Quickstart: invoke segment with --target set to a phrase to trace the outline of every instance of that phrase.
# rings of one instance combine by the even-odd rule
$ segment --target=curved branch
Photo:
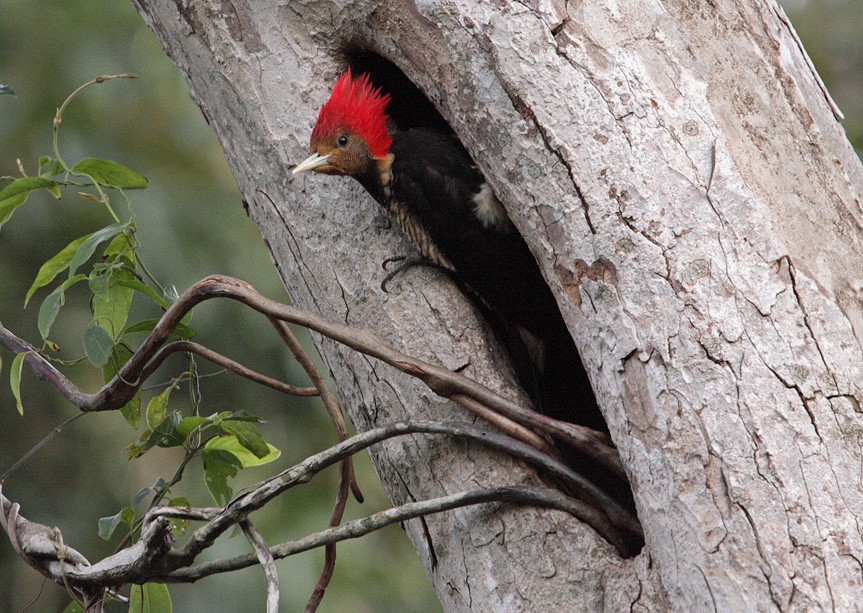
[[[90,402],[93,396],[81,390],[52,365],[48,360],[38,353],[38,350],[25,341],[19,338],[0,323],[0,344],[15,354],[25,353],[24,362],[39,379],[47,382],[65,397],[70,403],[79,408]]]
[[[274,558],[266,542],[261,534],[250,520],[246,519],[239,523],[241,528],[254,550],[256,559],[263,568],[267,584],[267,613],[277,613],[279,608],[279,583],[277,570],[275,566]]]
[[[523,442],[467,424],[413,421],[395,423],[358,434],[348,440],[310,457],[298,464],[272,477],[257,487],[237,497],[228,504],[220,515],[193,533],[185,545],[175,555],[181,560],[178,567],[190,562],[240,519],[263,506],[273,498],[296,485],[308,482],[320,471],[365,448],[393,437],[413,433],[448,434],[470,438],[541,467],[565,481],[579,499],[602,511],[578,516],[623,551],[629,550],[624,533],[642,538],[640,523],[618,503],[595,485],[557,460],[549,457]]]
[[[275,546],[270,550],[274,559],[281,559],[320,547],[350,539],[359,538],[387,526],[404,522],[419,517],[472,505],[495,502],[541,506],[560,510],[575,516],[580,516],[594,511],[581,502],[568,497],[555,490],[546,487],[518,485],[473,490],[423,501],[407,503],[351,522]],[[230,558],[204,562],[179,569],[153,580],[165,582],[192,582],[214,574],[234,571],[255,565],[259,560],[253,555],[240,555]]]
[[[342,442],[349,437],[346,420],[339,400],[329,387],[312,359],[288,325],[283,321],[270,317],[270,321],[277,331],[280,337],[288,347],[311,380],[327,411],[336,429],[338,441]],[[352,491],[357,501],[362,503],[364,498],[355,479],[352,461],[348,459],[348,472],[347,477]]]
[[[346,422],[341,405],[337,397],[329,387],[311,357],[286,322],[270,317],[270,321],[314,384],[336,429],[339,442],[345,441],[349,437]],[[352,456],[348,456],[342,462],[335,504],[331,513],[329,524],[332,527],[340,524],[347,504],[349,488],[359,503],[363,502],[364,498],[355,479]],[[315,613],[335,570],[336,552],[335,544],[326,546],[324,567],[305,609],[306,613]]]
[[[151,358],[168,340],[170,335],[186,314],[199,303],[212,298],[228,298],[238,301],[271,318],[304,326],[362,353],[378,359],[421,380],[437,395],[458,402],[470,410],[475,410],[475,404],[463,402],[465,396],[524,426],[534,427],[567,444],[616,474],[625,476],[625,472],[608,436],[585,427],[556,420],[506,399],[484,386],[462,375],[433,364],[413,358],[387,345],[368,330],[355,328],[264,297],[246,282],[225,276],[210,276],[193,285],[174,302],[141,345],[113,379],[95,394],[86,394],[77,388],[43,358],[35,353],[29,354],[24,360],[40,377],[47,380],[74,404],[84,411],[114,410],[123,406],[133,397],[140,383],[126,383],[139,381]],[[36,350],[0,325],[0,342],[16,353]]]
[[[153,580],[195,580],[183,574],[198,554],[212,545],[218,537],[286,490],[309,481],[320,471],[372,445],[397,436],[417,433],[444,434],[466,437],[540,467],[566,482],[580,498],[575,500],[554,490],[529,486],[489,490],[484,494],[467,493],[444,497],[435,502],[412,503],[397,510],[374,515],[366,527],[363,520],[336,527],[275,550],[281,557],[306,548],[329,545],[345,538],[360,536],[377,522],[392,523],[431,512],[439,512],[467,504],[500,500],[547,506],[565,511],[591,526],[622,553],[629,553],[633,542],[642,540],[640,526],[624,509],[595,486],[557,460],[520,441],[469,424],[429,422],[398,422],[356,435],[259,484],[256,488],[237,497],[222,509],[208,508],[200,509],[156,507],[145,514],[140,540],[133,545],[92,565],[72,549],[66,548],[63,560],[58,559],[57,536],[50,528],[24,520],[18,513],[18,507],[0,493],[3,512],[0,517],[16,548],[22,543],[20,555],[29,561],[37,560],[39,571],[56,582],[67,582],[77,589],[86,590],[127,583],[143,583]],[[206,524],[194,532],[184,546],[175,551],[171,547],[170,517],[207,520]],[[36,549],[20,538],[22,527],[44,537],[39,542],[45,544]],[[14,527],[10,529],[10,516]]]
[[[242,377],[280,392],[293,396],[310,397],[318,395],[318,390],[314,387],[300,387],[266,376],[204,346],[190,341],[180,340],[168,344],[158,351],[141,374],[140,379],[143,383],[171,354],[178,352],[193,353]]]

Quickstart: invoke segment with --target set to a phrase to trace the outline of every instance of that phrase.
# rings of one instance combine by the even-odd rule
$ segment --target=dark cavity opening
[[[595,395],[574,343],[555,301],[531,254],[533,284],[527,279],[523,294],[542,294],[542,298],[531,303],[526,310],[537,308],[543,315],[542,322],[534,322],[533,331],[539,331],[543,345],[542,368],[539,373],[537,350],[533,339],[494,307],[479,288],[472,288],[456,273],[453,278],[471,298],[507,350],[520,383],[535,404],[543,413],[560,420],[585,426],[607,433],[608,429],[599,409]],[[377,53],[357,48],[348,48],[341,51],[344,61],[355,76],[367,72],[373,84],[392,97],[387,112],[398,130],[425,129],[448,135],[457,140],[454,132],[442,115],[421,91],[400,69]],[[635,515],[633,496],[628,482],[593,464],[571,449],[558,445],[564,460],[576,471],[592,481]],[[514,231],[513,247],[530,253],[522,238]],[[644,544],[638,536],[634,538],[630,552],[635,556]],[[505,262],[489,261],[488,267],[506,266]]]
[[[388,113],[391,119],[402,132],[414,128],[429,128],[441,133],[455,135],[447,122],[416,85],[395,65],[376,53],[357,49],[349,49],[342,52],[346,63],[351,69],[354,75],[368,73],[372,82],[393,97],[388,106]]]

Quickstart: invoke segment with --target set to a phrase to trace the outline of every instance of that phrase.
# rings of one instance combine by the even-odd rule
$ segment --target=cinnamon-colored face
[[[372,85],[367,74],[354,79],[349,69],[338,78],[329,100],[322,107],[311,138],[310,149],[312,155],[293,169],[294,174],[310,170],[323,173],[359,177],[367,172],[376,159],[387,159],[392,138],[388,133],[387,120],[385,110],[390,98]]]
[[[311,156],[294,169],[294,173],[310,170],[327,174],[339,175],[358,176],[364,173],[372,162],[372,156],[367,144],[362,138],[344,131],[338,131],[320,138],[313,137],[310,147]]]

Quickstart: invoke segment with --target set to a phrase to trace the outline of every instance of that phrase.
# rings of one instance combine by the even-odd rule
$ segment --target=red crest
[[[342,130],[363,138],[373,157],[384,157],[388,154],[392,139],[388,133],[386,107],[390,100],[390,94],[382,95],[380,89],[373,87],[366,72],[354,80],[349,69],[337,79],[329,100],[322,106],[311,137],[312,142],[331,136]]]

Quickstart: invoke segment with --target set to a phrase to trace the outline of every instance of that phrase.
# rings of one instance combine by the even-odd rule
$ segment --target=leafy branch
[[[370,446],[397,436],[420,433],[466,437],[534,464],[557,475],[576,480],[577,476],[569,468],[520,441],[469,424],[412,421],[395,423],[358,434],[262,482],[220,508],[154,507],[144,516],[140,542],[92,565],[73,549],[65,549],[62,561],[56,558],[62,542],[57,531],[29,521],[20,516],[19,507],[0,492],[0,522],[20,556],[45,576],[58,583],[64,581],[91,602],[98,602],[107,588],[124,583],[147,584],[166,582],[191,582],[213,574],[233,571],[262,562],[268,582],[268,611],[277,611],[278,587],[271,561],[322,546],[326,547],[348,538],[357,538],[391,524],[464,506],[493,502],[549,507],[568,512],[592,525],[603,525],[603,519],[589,504],[546,487],[512,486],[480,489],[400,506],[290,542],[268,547],[249,521],[249,514],[293,487],[307,483],[319,472]],[[235,525],[240,525],[253,544],[254,554],[194,564],[195,558]],[[170,520],[206,521],[181,547],[174,548]],[[626,546],[625,535],[612,527],[606,535],[621,548]]]
[[[130,505],[99,521],[99,535],[108,540],[121,525],[127,529],[114,554],[93,565],[63,541],[61,532],[22,518],[19,506],[2,495],[2,481],[65,427],[64,422],[0,477],[0,522],[17,554],[46,577],[65,587],[82,610],[99,611],[107,598],[122,599],[114,587],[135,583],[128,598],[130,610],[140,610],[146,601],[151,610],[170,610],[170,597],[164,583],[195,581],[205,576],[260,564],[267,580],[268,612],[278,608],[279,586],[274,561],[316,547],[325,547],[325,565],[306,608],[313,611],[319,605],[334,570],[337,541],[360,536],[393,523],[464,506],[487,503],[528,504],[563,510],[586,522],[624,554],[643,539],[637,517],[591,482],[564,464],[550,439],[564,443],[612,474],[623,476],[623,467],[608,436],[578,425],[557,421],[505,398],[465,376],[398,351],[369,332],[266,298],[246,282],[226,276],[208,276],[181,294],[156,280],[140,258],[134,213],[125,190],[147,188],[147,178],[115,161],[86,157],[69,166],[60,155],[59,128],[70,103],[88,87],[134,74],[99,76],[75,90],[57,109],[53,123],[53,156],[41,156],[31,177],[19,161],[20,177],[0,177],[0,228],[35,192],[46,191],[59,200],[71,188],[85,201],[103,204],[110,218],[108,225],[75,239],[42,265],[24,299],[25,307],[42,288],[52,288],[40,304],[37,323],[41,344],[30,344],[0,324],[0,345],[13,353],[9,382],[19,414],[25,414],[20,385],[25,366],[80,410],[80,414],[118,410],[140,435],[129,447],[130,461],[158,448],[180,448],[184,453],[172,476],[140,490]],[[410,434],[463,437],[516,457],[554,477],[572,497],[547,488],[515,486],[476,490],[404,505],[341,526],[349,495],[363,502],[351,465],[353,454],[386,440]],[[495,427],[497,432],[462,423],[399,422],[350,436],[341,404],[288,324],[300,325],[421,380],[435,394],[454,401]],[[242,469],[271,462],[281,455],[258,428],[259,418],[245,411],[222,411],[204,416],[200,409],[196,358],[204,359],[244,378],[292,396],[319,396],[335,428],[338,443],[236,496],[228,482]],[[277,334],[308,376],[311,385],[299,386],[274,379],[193,341],[192,310],[203,302],[217,298],[237,301],[267,317]],[[339,483],[327,530],[271,548],[248,516],[281,494],[310,480],[324,468],[339,463]],[[71,288],[86,281],[93,316],[82,335],[83,356],[61,360],[50,333]],[[174,492],[190,462],[197,459],[203,463],[206,483],[218,507],[197,507]],[[232,527],[240,527],[254,553],[224,560],[195,563],[196,558]],[[177,352],[188,356],[190,366],[142,405],[142,389],[164,362]],[[85,359],[101,370],[105,385],[91,393],[78,388],[57,367]],[[184,382],[189,384],[194,408],[188,416],[171,407],[171,397]],[[136,296],[152,310],[149,317],[130,324],[129,315]],[[192,522],[205,522],[178,546],[174,541]],[[110,198],[116,194],[127,204],[123,220]],[[137,511],[147,498],[146,510]]]

